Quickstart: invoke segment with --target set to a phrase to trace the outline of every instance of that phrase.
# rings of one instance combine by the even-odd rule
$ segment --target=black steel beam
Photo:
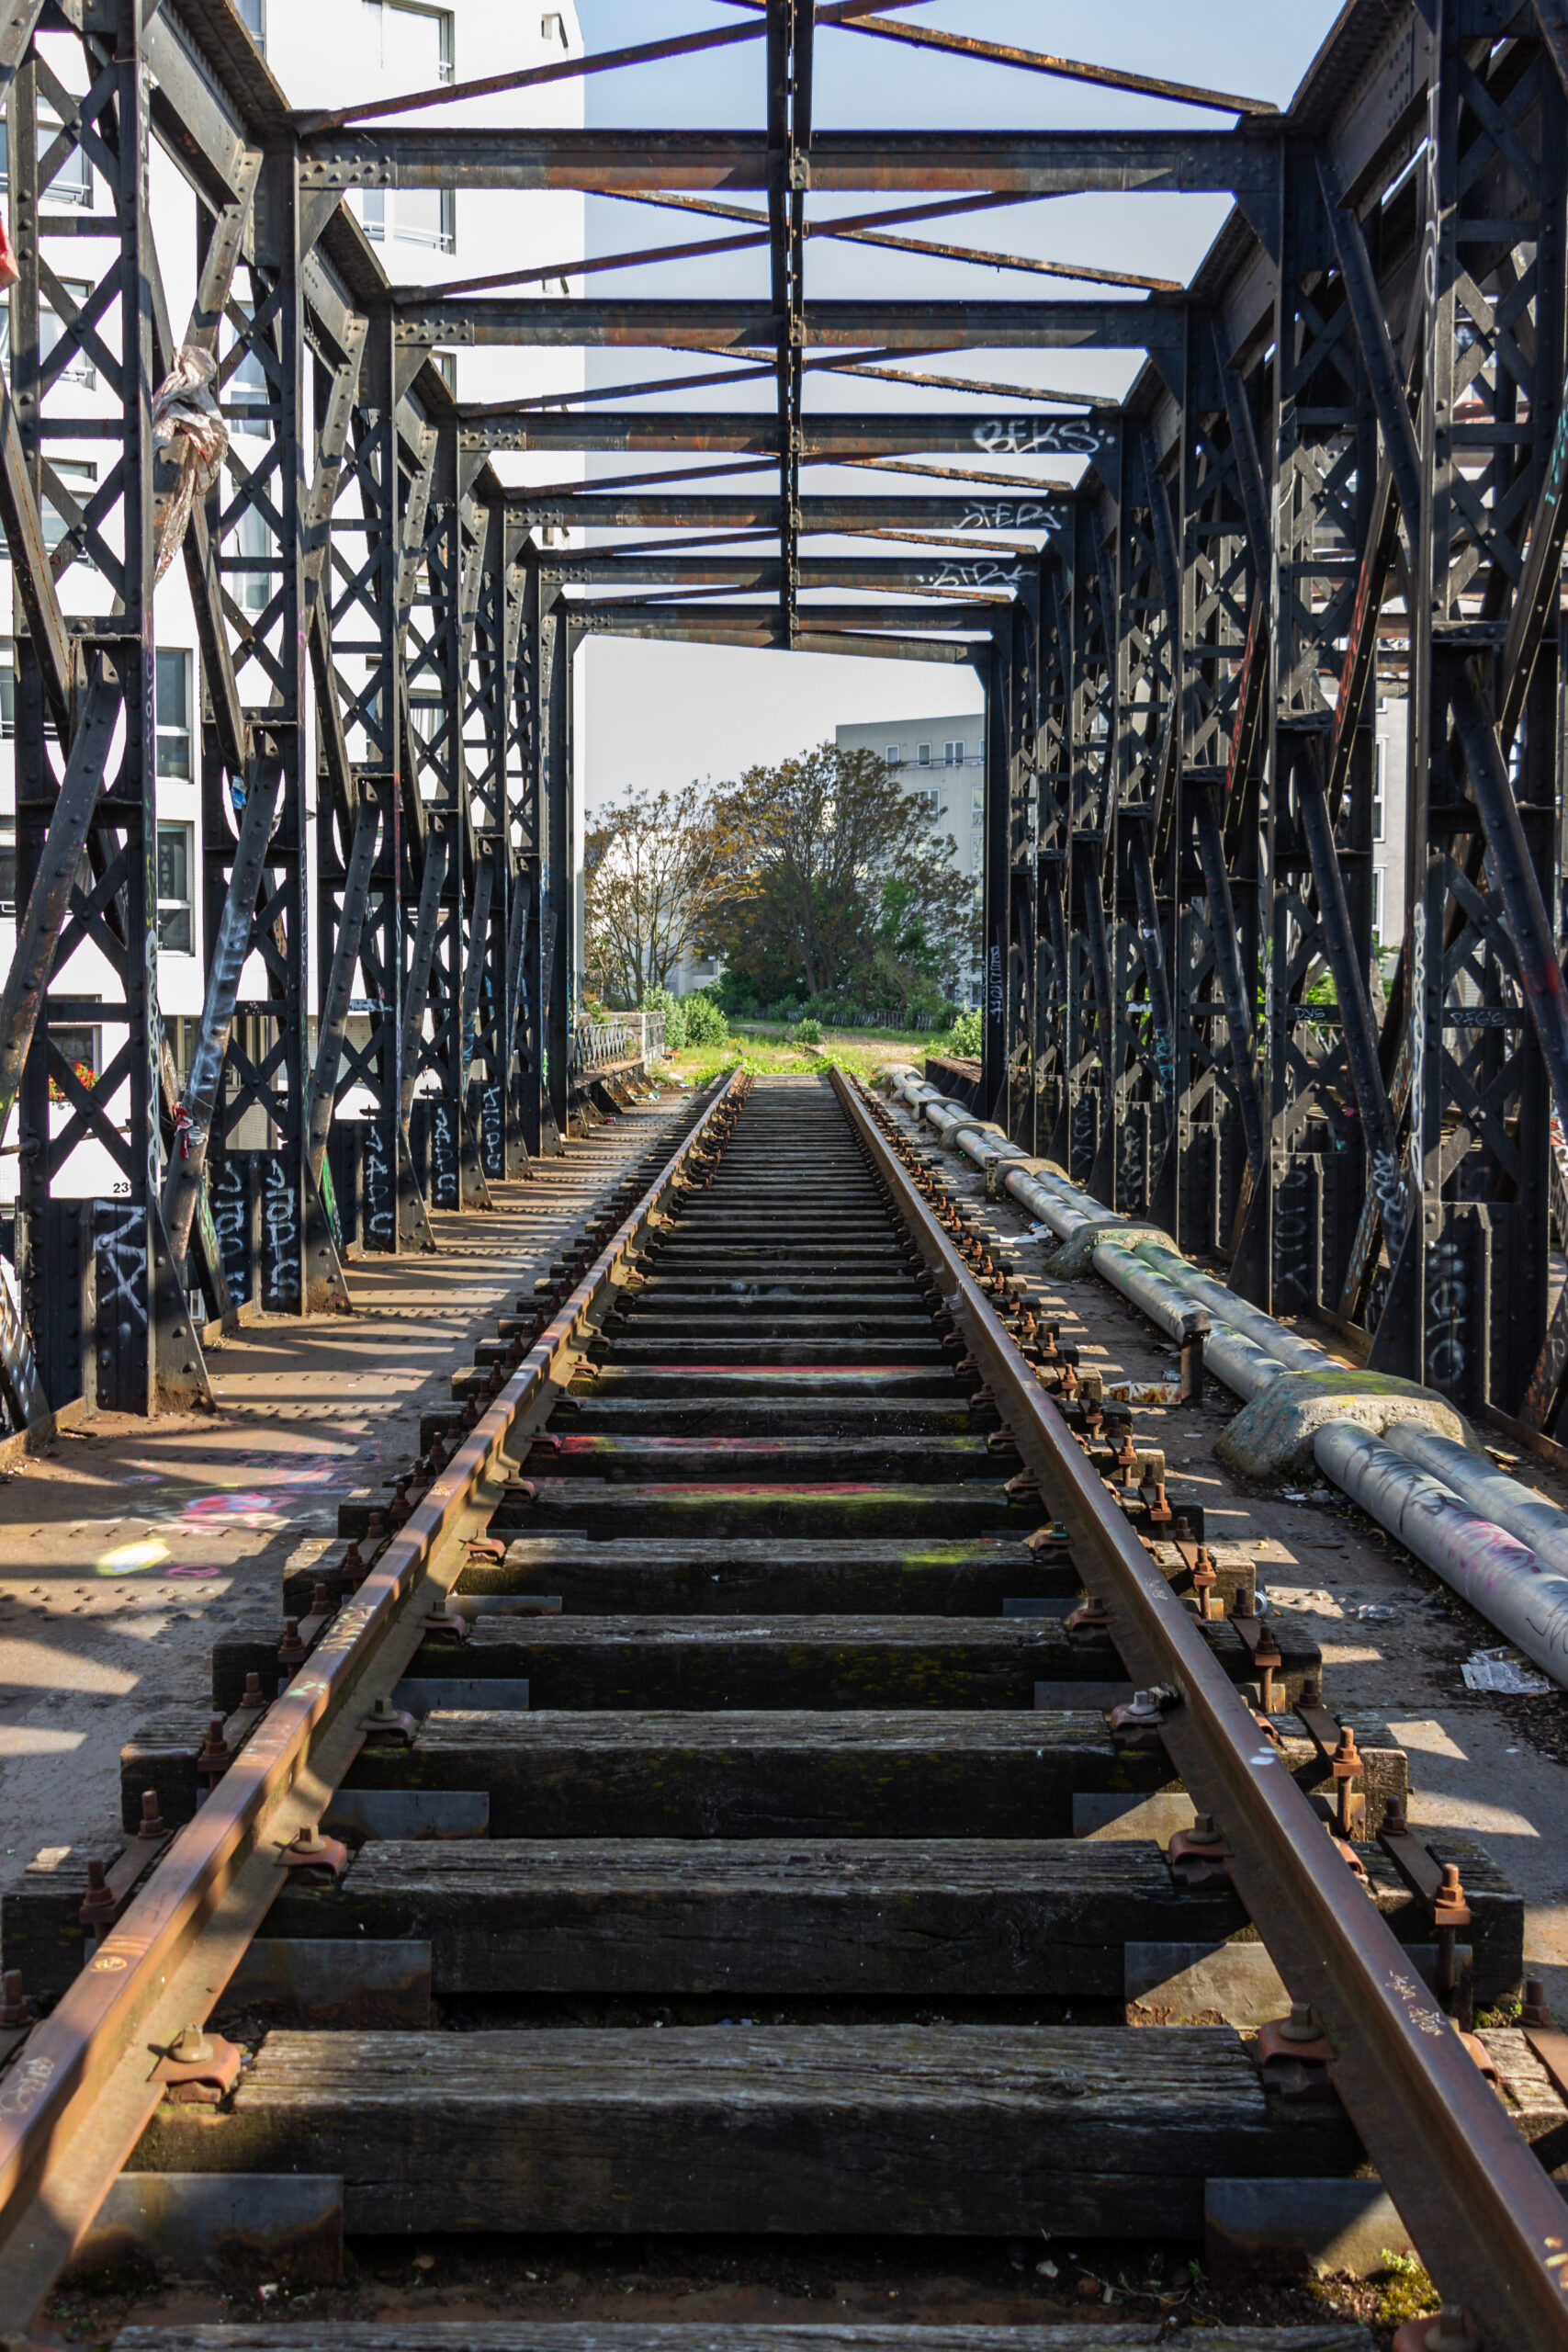
[[[863,604],[813,604],[799,607],[803,624],[818,631],[847,633],[861,630],[909,635],[925,629],[952,637],[984,638],[1001,607],[979,602],[910,604],[869,600]],[[574,626],[584,629],[628,626],[645,619],[688,618],[716,626],[736,636],[765,632],[777,617],[772,605],[682,605],[671,601],[627,598],[604,602],[577,601],[570,606]]]
[[[1277,134],[1265,130],[1010,130],[896,132],[843,130],[818,133],[812,145],[811,181],[813,192],[983,190],[1043,197],[1098,192],[1266,195],[1275,185]],[[434,187],[635,191],[641,188],[765,192],[770,161],[766,140],[755,131],[481,128],[441,126],[363,131],[324,130],[301,142],[301,183],[308,190],[340,191],[368,187]]]
[[[606,452],[688,450],[778,457],[779,422],[773,411],[694,412],[624,410],[586,414],[467,409],[460,412],[459,447],[468,452],[509,451]],[[1120,425],[1105,418],[998,413],[922,413],[913,411],[903,416],[894,413],[807,413],[802,420],[803,460],[939,451],[1088,459],[1113,447]]]
[[[738,634],[716,625],[712,617],[648,616],[629,627],[609,626],[601,616],[590,624],[588,633],[671,642],[693,642],[726,645],[743,650],[788,650],[954,664],[973,663],[977,650],[973,645],[954,640],[893,638],[872,632],[818,631],[809,627],[809,607],[797,608],[793,631],[777,615],[759,631]]]
[[[573,348],[641,346],[708,349],[774,344],[777,324],[766,300],[467,297],[446,300],[436,290],[400,302],[396,314],[398,341],[402,347],[513,345]],[[1173,298],[940,302],[832,300],[805,305],[805,345],[818,348],[877,345],[889,351],[985,348],[1090,349],[1175,352],[1183,341],[1183,306]]]
[[[1043,530],[1072,506],[1072,494],[1045,494],[1036,498],[976,495],[972,499],[935,495],[804,497],[798,503],[798,531],[803,535],[897,529],[901,524],[933,530]],[[778,530],[783,503],[773,492],[726,496],[637,494],[571,497],[513,489],[506,495],[507,509],[533,524],[592,529],[675,528]]]
[[[1027,576],[1023,560],[1010,557],[956,557],[938,551],[928,557],[816,557],[802,560],[798,569],[801,588],[931,589],[978,593],[1003,598]],[[618,557],[611,550],[590,550],[561,555],[547,550],[541,563],[542,578],[560,585],[734,585],[736,589],[777,593],[781,573],[779,560],[741,551],[725,557]]]

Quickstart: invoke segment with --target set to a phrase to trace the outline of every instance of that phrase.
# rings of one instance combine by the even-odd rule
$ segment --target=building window
[[[917,763],[921,766],[929,766],[931,763],[931,745],[928,741],[917,744]]]
[[[1372,871],[1372,931],[1375,941],[1381,943],[1383,933],[1385,868],[1375,865]]]
[[[271,393],[264,364],[259,352],[251,346],[236,361],[222,388],[221,401],[232,432],[244,435],[262,436],[268,435],[270,420],[266,413],[271,403]]]
[[[40,365],[47,379],[51,374],[46,363],[61,343],[67,330],[57,313],[40,305],[39,316]],[[73,383],[90,390],[96,388],[96,368],[78,349],[51,380]],[[96,289],[89,282],[63,278],[59,281],[62,291],[76,310],[86,306]]]
[[[242,21],[251,35],[258,50],[265,53],[265,0],[234,0]]]
[[[570,47],[564,15],[558,12],[549,12],[541,16],[541,38],[547,42],[558,42],[563,49]]]
[[[16,674],[14,645],[10,639],[0,639],[0,739],[10,740],[15,736]]]
[[[15,916],[17,885],[17,856],[16,825],[13,819],[0,819],[0,914]]]
[[[87,156],[80,143],[67,146],[48,185],[39,190],[40,197],[49,207],[69,204],[90,208],[93,200],[93,170]],[[39,107],[38,149],[40,164],[60,136],[62,127],[58,117],[45,106]]]
[[[51,553],[59,548],[69,532],[78,527],[78,517],[89,503],[96,483],[96,467],[93,461],[51,457],[46,463],[57,480],[62,495],[74,503],[78,514],[70,517],[59,509],[46,491],[42,503],[40,517],[46,547]],[[82,548],[77,549],[72,560],[92,567],[92,558]]]
[[[455,192],[448,188],[390,191],[366,189],[361,199],[361,217],[367,238],[375,243],[392,239],[446,253],[456,251],[456,215]]]
[[[940,790],[934,788],[922,788],[913,792],[908,796],[918,806],[926,821],[934,823],[942,812]]]
[[[1375,738],[1375,750],[1372,794],[1372,840],[1380,844],[1386,840],[1386,797],[1385,789],[1387,738]]]
[[[449,391],[456,395],[457,386],[456,379],[457,367],[455,351],[436,350],[430,354],[432,363]]]
[[[434,87],[455,80],[454,18],[449,11],[404,4],[406,0],[361,0],[370,62],[378,66],[398,92]]]
[[[191,882],[192,865],[192,828],[187,824],[159,824],[157,830],[157,926],[159,949],[188,955],[194,952]]]
[[[965,750],[963,740],[955,740],[943,742],[944,764],[951,766],[964,764]]]
[[[888,743],[885,749],[885,763],[891,767],[897,767],[902,763],[902,753],[901,745],[897,743]]]
[[[51,1045],[87,1084],[100,1073],[100,1030],[96,1026],[57,1026],[51,1022],[49,1032]],[[55,1091],[54,1081],[51,1080],[51,1100],[65,1100],[62,1091]]]
[[[186,650],[159,649],[156,654],[155,692],[156,743],[156,775],[188,780],[192,775],[190,709],[190,657]]]
[[[983,786],[976,786],[972,791],[971,824],[974,831],[978,831],[983,829],[985,814],[985,789]]]
[[[273,537],[261,510],[250,503],[240,514],[237,531],[237,551],[243,566],[239,577],[239,601],[245,611],[254,613],[265,612],[273,592],[275,552]]]

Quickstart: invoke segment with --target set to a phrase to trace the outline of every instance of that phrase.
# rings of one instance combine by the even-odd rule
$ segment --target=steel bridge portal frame
[[[420,116],[463,86],[314,116],[294,110],[225,0],[21,0],[0,34],[16,259],[0,494],[17,601],[17,948],[0,1012],[0,1109],[17,1112],[19,1321],[0,1284],[0,1375],[11,1420],[39,1420],[70,1396],[142,1411],[208,1395],[198,1326],[242,1311],[344,1308],[353,1252],[430,1248],[430,1210],[479,1204],[566,1131],[572,1027],[572,660],[589,634],[973,664],[987,693],[983,897],[986,1109],[1112,1207],[1155,1222],[1275,1311],[1325,1317],[1377,1365],[1538,1432],[1556,1430],[1568,1385],[1568,1292],[1549,1317],[1548,1251],[1568,1235],[1552,1121],[1568,1130],[1560,690],[1563,533],[1565,28],[1559,0],[1351,0],[1288,112],[1093,68],[1096,79],[1202,109],[1203,127],[1140,132],[817,131],[811,96],[824,28],[1069,77],[1087,69],[919,28],[871,0],[758,0],[743,24],[505,77],[510,85],[752,38],[765,64],[766,123],[754,132],[433,129]],[[721,244],[766,251],[769,290],[754,300],[544,295],[538,285],[606,266],[571,255],[504,285],[392,288],[344,199],[355,189],[571,187],[720,219],[724,235],[624,257],[653,265]],[[190,348],[213,357],[231,440],[181,547],[202,657],[207,998],[182,1091],[157,1009],[153,551],[176,471],[152,438],[153,389]],[[1235,208],[1191,287],[906,236],[910,219],[1127,187],[1230,193]],[[638,406],[669,380],[484,408],[457,402],[431,358],[434,345],[651,345],[693,354],[692,389],[766,379],[769,409]],[[1065,297],[932,302],[810,299],[805,254],[814,235],[1089,282]],[[1380,679],[1409,698],[1404,941],[1386,984],[1372,943],[1373,706]],[[927,371],[939,355],[984,348],[1127,351],[1143,363],[1122,404]],[[196,209],[199,285],[189,322],[170,320],[146,200],[151,141],[178,164]],[[125,1001],[106,1015],[122,1044],[89,1087],[55,1042],[79,1012],[55,978],[83,941],[107,956]],[[502,450],[624,453],[616,480],[521,491],[494,471]],[[73,357],[96,368],[102,479],[82,503],[55,462],[85,428],[59,390]],[[55,1180],[85,1138],[110,1155],[114,1197],[65,1201]],[[884,403],[842,413],[807,396],[832,370],[877,379]],[[51,209],[49,185],[77,154],[91,167],[93,220]],[[90,562],[110,609],[67,619],[59,582]],[[863,496],[812,492],[823,464],[882,469]],[[879,210],[816,219],[821,192],[858,191]],[[897,404],[909,384],[959,395],[950,413]]]

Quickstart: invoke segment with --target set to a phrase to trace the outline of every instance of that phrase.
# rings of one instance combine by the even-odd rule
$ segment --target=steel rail
[[[1312,2003],[1335,2050],[1329,2075],[1442,2295],[1466,2306],[1487,2345],[1524,2352],[1560,2352],[1568,2340],[1568,2217],[1560,2193],[1410,1966],[1408,1957],[1349,1871],[1170,1586],[1133,1532],[877,1125],[870,1096],[834,1069],[832,1082],[873,1166],[885,1181],[1053,1514],[1065,1523],[1090,1590],[1104,1596],[1116,1647],[1139,1684],[1173,1686],[1180,1697],[1161,1722],[1162,1742],[1197,1804],[1217,1820],[1233,1851],[1233,1880],[1292,1997]]]
[[[87,2227],[164,2094],[155,2069],[184,2023],[203,2023],[287,1874],[280,1856],[301,1826],[312,1826],[360,1747],[359,1715],[370,1700],[389,1690],[417,1646],[426,1613],[412,1604],[447,1591],[460,1569],[459,1541],[487,1521],[502,1479],[517,1465],[560,1390],[558,1372],[593,1311],[610,1305],[630,1252],[738,1085],[732,1072],[600,1252],[315,1647],[87,1964],[0,2078],[0,2333],[25,2328]]]

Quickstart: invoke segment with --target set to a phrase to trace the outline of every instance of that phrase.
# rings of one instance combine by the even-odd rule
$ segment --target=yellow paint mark
[[[144,1568],[154,1566],[171,1556],[167,1545],[156,1539],[147,1539],[111,1548],[98,1558],[95,1565],[96,1574],[108,1577],[131,1574]]]

